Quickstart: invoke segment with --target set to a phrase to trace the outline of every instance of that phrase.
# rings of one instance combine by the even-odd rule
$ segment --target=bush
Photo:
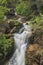
[[[8,49],[12,46],[11,42],[12,43],[11,39],[6,39],[5,35],[4,34],[0,34],[0,60],[4,58],[5,55],[6,57],[6,55],[8,51]]]
[[[16,6],[16,12],[21,15],[26,16],[28,16],[30,13],[29,6],[25,3],[23,2],[19,4]]]
[[[43,15],[39,15],[41,16],[36,16],[38,17],[34,16],[31,20],[31,23],[29,24],[31,24],[34,31],[37,29],[43,29]]]
[[[0,20],[4,18],[4,15],[7,10],[7,8],[2,6],[0,6]]]

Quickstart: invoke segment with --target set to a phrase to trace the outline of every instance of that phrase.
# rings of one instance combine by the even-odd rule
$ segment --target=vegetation
[[[28,7],[29,9],[28,5],[23,2],[23,3],[18,4],[16,7],[16,12],[21,15],[26,16],[28,16],[30,13]]]
[[[27,22],[27,19],[28,19],[28,21],[30,21],[30,24],[32,26],[32,33],[34,33],[32,34],[34,36],[31,39],[34,37],[34,44],[39,44],[39,47],[40,47],[40,44],[42,44],[41,47],[43,46],[43,44],[42,44],[43,41],[42,40],[43,40],[43,0],[0,0],[0,60],[5,58],[4,57],[7,55],[8,52],[8,49],[12,47],[12,39],[11,38],[13,33],[18,32],[20,28],[24,25],[21,24],[24,23],[25,20],[24,19],[26,19]],[[24,17],[23,22],[22,23],[20,23],[17,20],[20,17]],[[17,13],[17,15],[15,15],[15,11]],[[31,53],[30,53],[30,56],[31,56]],[[29,65],[32,65],[32,64],[29,64]],[[7,37],[5,35],[7,35]],[[36,52],[36,54],[38,53]],[[28,61],[30,61],[29,59]],[[35,53],[33,54],[34,55]],[[36,48],[35,49],[36,50]],[[29,19],[30,18],[30,19]],[[13,31],[13,32],[12,32]],[[33,45],[34,46],[34,45]],[[36,46],[37,46],[37,45]],[[39,49],[39,48],[38,48]],[[32,50],[32,49],[31,49]],[[42,50],[42,49],[41,50]],[[40,52],[41,53],[41,52]],[[43,53],[42,53],[43,54]],[[29,55],[29,54],[28,54]],[[27,64],[28,65],[28,64]],[[43,64],[42,65],[43,65]]]
[[[10,39],[6,39],[5,35],[4,34],[0,34],[0,60],[2,60],[4,56],[5,58],[6,54],[7,56],[8,50],[12,45],[12,40]]]
[[[23,16],[24,16],[34,15],[32,14],[36,15],[42,13],[43,15],[43,0],[38,0],[40,1],[34,0],[17,0],[19,1],[15,0],[0,0],[0,19],[4,19],[3,18],[6,12],[12,9],[12,12],[15,8],[15,11],[19,14]],[[14,13],[14,12],[13,11],[13,13]]]
[[[43,15],[38,16],[36,18],[36,16],[31,19],[31,23],[29,24],[31,24],[34,31],[37,29],[43,29]]]
[[[4,14],[7,10],[7,8],[3,6],[0,6],[0,19],[4,19]]]

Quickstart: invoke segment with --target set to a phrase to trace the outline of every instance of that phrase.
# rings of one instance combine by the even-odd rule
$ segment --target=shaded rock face
[[[9,22],[7,21],[1,21],[0,24],[0,33],[2,33],[6,34],[11,33],[9,32],[13,33],[18,32],[21,27],[23,27],[23,24],[18,22],[18,23],[12,20],[9,20]],[[13,32],[11,32],[11,31],[12,31]]]
[[[32,35],[29,39],[30,42],[28,43],[32,44],[36,43],[42,46],[43,46],[43,29],[37,28],[39,29],[36,29],[33,33],[32,31]]]
[[[12,33],[19,32],[19,29],[23,27],[23,24],[18,22],[19,21],[10,21],[9,24],[9,26],[12,31]]]
[[[14,21],[10,21],[9,23],[9,27],[12,29],[14,26]]]
[[[9,24],[6,22],[2,21],[1,23],[0,21],[0,33],[5,33],[5,31],[8,32],[10,31],[9,28],[10,30]],[[9,31],[7,31],[7,30],[8,30]]]
[[[30,43],[27,47],[26,52],[26,65],[43,65],[43,29],[37,29],[29,39],[30,40],[29,44]]]
[[[9,12],[8,10],[5,14],[5,16],[9,19],[15,17],[15,10],[11,8]]]
[[[34,43],[38,43],[39,45],[43,46],[43,29],[37,29],[34,34]]]

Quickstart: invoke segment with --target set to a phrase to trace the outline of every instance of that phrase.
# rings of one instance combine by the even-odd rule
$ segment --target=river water
[[[27,47],[28,41],[29,36],[30,37],[32,33],[31,34],[31,29],[30,25],[26,25],[26,23],[23,23],[23,29],[22,27],[18,33],[14,33],[14,42],[16,49],[13,55],[10,60],[9,59],[8,65],[25,65],[25,52]]]

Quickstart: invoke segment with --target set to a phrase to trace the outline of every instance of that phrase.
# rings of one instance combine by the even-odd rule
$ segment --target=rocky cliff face
[[[32,44],[34,45],[30,45],[27,49],[26,54],[26,65],[43,65],[43,48],[41,47],[37,44]]]
[[[35,31],[33,35],[35,36],[33,37],[31,37],[31,41],[33,38],[33,44],[32,41],[30,45],[28,45],[26,52],[26,65],[43,65],[43,30],[39,29]]]

